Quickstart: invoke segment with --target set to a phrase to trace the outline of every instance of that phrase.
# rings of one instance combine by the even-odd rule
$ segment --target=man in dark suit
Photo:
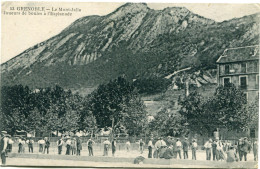
[[[62,152],[63,140],[61,136],[60,139],[57,141],[58,151],[59,156]]]
[[[237,151],[240,161],[242,161],[242,150],[243,140],[241,137],[238,141],[237,147]]]
[[[8,142],[9,137],[6,131],[2,131],[1,134],[0,145],[0,149],[1,155],[2,165],[6,165],[7,148]]]
[[[185,138],[185,140],[183,142],[183,151],[184,159],[188,159],[188,151],[189,143],[187,138]]]
[[[241,148],[241,156],[242,154],[240,161],[241,161],[243,157],[244,155],[244,160],[247,161],[247,154],[249,150],[250,145],[249,144],[247,137],[246,138],[245,136],[244,141]]]
[[[257,161],[258,157],[258,143],[257,138],[253,143],[253,149],[254,157],[254,161]]]
[[[76,155],[78,156],[82,155],[80,153],[82,149],[82,142],[79,136],[78,136],[76,140]],[[93,149],[92,147],[91,154],[93,157]],[[89,146],[88,147],[89,149]]]

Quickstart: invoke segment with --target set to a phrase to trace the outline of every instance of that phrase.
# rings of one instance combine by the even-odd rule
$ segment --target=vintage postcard
[[[120,167],[171,168],[258,168],[259,64],[260,4],[212,3],[109,2],[85,2],[3,1],[1,5],[1,34],[0,129],[1,135],[0,140],[1,166],[39,167]]]

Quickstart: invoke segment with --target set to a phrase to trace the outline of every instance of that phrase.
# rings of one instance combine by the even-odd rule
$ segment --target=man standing
[[[108,156],[108,152],[110,144],[111,144],[109,140],[108,139],[107,137],[106,140],[103,142],[104,146],[104,152],[103,156]]]
[[[193,139],[192,142],[192,147],[191,145],[192,153],[192,160],[196,160],[196,156],[197,144],[195,139]]]
[[[131,144],[129,140],[127,140],[126,145],[127,152],[131,151],[130,150],[130,148]]]
[[[215,139],[212,144],[212,151],[213,157],[213,161],[217,160],[218,161],[219,160],[217,148],[217,143]]]
[[[76,145],[77,151],[76,155],[80,156],[80,155],[82,148],[82,142],[79,136],[78,136],[76,141]],[[92,157],[93,155],[93,149],[92,151]]]
[[[69,136],[68,135],[66,142],[66,155],[70,155],[71,145],[71,140]]]
[[[239,157],[239,160],[242,161],[242,150],[243,140],[241,137],[238,141],[237,149]]]
[[[44,150],[43,154],[45,154],[46,149],[47,150],[47,154],[49,154],[50,141],[49,141],[48,137],[45,137],[45,143]]]
[[[143,152],[144,148],[144,144],[145,144],[142,139],[140,139],[139,144],[139,148],[141,155]]]
[[[183,151],[184,159],[188,159],[188,151],[189,143],[187,138],[186,137],[183,143]]]
[[[226,158],[225,154],[223,150],[223,145],[221,141],[220,141],[218,137],[216,138],[217,148],[217,152],[218,160],[222,160],[220,161],[224,160],[225,162]]]
[[[114,138],[112,142],[112,156],[114,157],[116,150],[116,138]]]
[[[248,141],[246,136],[244,139],[244,142],[243,142],[241,150],[242,156],[240,160],[241,161],[244,155],[244,161],[247,161],[247,154],[249,150],[249,146],[250,146]]]
[[[26,143],[25,138],[22,138],[21,140],[21,144],[22,146],[21,147],[22,153],[25,153],[25,145]]]
[[[58,151],[59,156],[62,152],[63,140],[61,136],[60,139],[57,141]]]
[[[23,149],[22,151],[23,148],[22,145],[23,147],[22,142],[22,137],[20,135],[20,138],[18,140],[18,153],[22,153]]]
[[[148,158],[152,158],[152,151],[153,145],[152,140],[153,140],[151,137],[148,143]]]
[[[176,151],[178,155],[179,153],[179,157],[181,160],[181,150],[182,144],[179,139],[180,138],[175,139],[177,140],[176,145]]]
[[[155,144],[155,147],[154,158],[159,158],[159,153],[161,146],[161,138],[159,137]]]
[[[175,160],[177,157],[177,148],[176,144],[177,140],[176,140],[173,138],[172,139],[173,150],[174,158]]]
[[[45,143],[44,139],[42,137],[42,139],[38,141],[39,147],[39,152],[42,153],[43,151],[43,146]]]
[[[257,138],[253,143],[253,151],[254,157],[254,161],[257,161],[258,157],[258,145]]]
[[[90,138],[87,143],[88,146],[89,156],[93,156],[93,144],[95,144],[95,142]]]
[[[206,160],[211,160],[211,155],[212,143],[212,139],[209,139],[205,144],[204,146],[206,150]]]
[[[29,154],[30,152],[33,153],[33,144],[34,142],[32,138],[29,138],[29,140],[27,140],[28,147],[29,149]]]
[[[0,148],[1,155],[2,165],[6,165],[6,159],[7,153],[6,155],[7,150],[8,140],[9,140],[7,136],[7,132],[6,131],[2,131],[1,133]]]
[[[76,140],[77,139],[73,138],[71,140],[71,153],[72,155],[76,154]]]

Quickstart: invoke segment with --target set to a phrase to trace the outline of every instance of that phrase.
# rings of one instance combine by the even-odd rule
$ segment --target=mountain
[[[184,7],[176,7],[166,8],[162,10],[156,10],[150,9],[145,3],[127,3],[106,16],[87,16],[79,19],[74,22],[57,35],[26,50],[17,56],[1,65],[1,85],[9,85],[20,84],[27,85],[33,88],[52,86],[57,84],[65,88],[78,89],[94,88],[98,85],[122,75],[131,80],[136,79],[154,77],[165,77],[179,70],[189,67],[189,74],[198,72],[202,73],[211,72],[211,69],[215,69],[215,61],[227,47],[233,47],[259,44],[259,20],[260,14],[256,14],[221,22],[216,22],[193,13]],[[208,78],[204,75],[204,80]]]

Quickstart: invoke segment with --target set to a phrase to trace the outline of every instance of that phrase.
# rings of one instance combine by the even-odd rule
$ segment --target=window
[[[240,76],[239,79],[240,88],[243,89],[247,89],[247,77],[245,76]]]
[[[230,67],[229,65],[225,65],[225,74],[229,74],[230,70],[229,71]]]
[[[223,83],[224,87],[225,87],[231,83],[231,79],[232,78],[228,77],[223,79]]]
[[[253,68],[253,72],[258,72],[257,65],[258,67],[258,63],[257,62],[253,62],[253,66],[252,64]]]
[[[246,63],[241,63],[241,73],[246,73]]]
[[[255,129],[250,129],[250,136],[251,138],[255,138]]]

